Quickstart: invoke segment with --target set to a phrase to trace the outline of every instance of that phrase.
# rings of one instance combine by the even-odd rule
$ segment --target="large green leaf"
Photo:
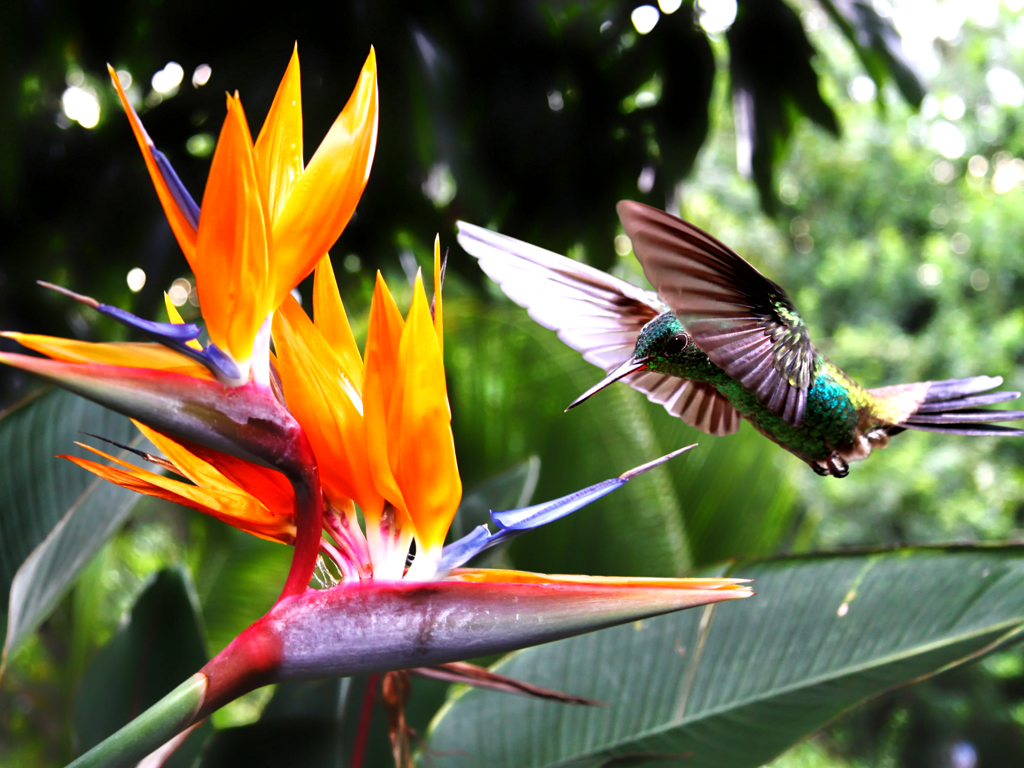
[[[70,462],[56,458],[56,454],[92,455],[73,444],[88,432],[128,444],[139,435],[127,418],[66,392],[55,390],[34,397],[6,411],[0,419],[0,594],[11,596],[4,602],[7,627],[5,654],[11,651],[43,621],[91,557],[118,528],[140,496],[99,479]]]
[[[784,558],[749,563],[730,569],[730,574],[754,578],[758,596],[738,603],[685,612],[511,654],[496,667],[505,675],[609,703],[607,708],[572,707],[473,690],[455,699],[435,718],[429,742],[430,763],[437,766],[597,766],[628,759],[645,764],[676,765],[683,754],[691,768],[755,768],[865,698],[971,658],[999,644],[1014,641],[1024,621],[1024,547],[913,549],[866,554]]]

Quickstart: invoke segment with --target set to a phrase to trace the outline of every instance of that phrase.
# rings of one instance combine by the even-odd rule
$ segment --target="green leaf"
[[[56,455],[64,453],[96,458],[75,445],[85,431],[128,444],[140,436],[127,418],[64,391],[52,390],[28,399],[0,416],[0,593],[11,596],[5,604],[7,631],[4,655],[8,654],[44,620],[94,554],[119,527],[141,496],[102,480]]]
[[[773,180],[774,169],[785,151],[797,114],[802,113],[835,136],[840,134],[836,115],[819,91],[817,74],[811,64],[816,52],[807,37],[799,17],[783,0],[739,0],[736,19],[726,34],[730,55],[730,71],[734,100],[739,165],[746,176],[752,174],[763,208],[772,214],[777,203]]]
[[[880,15],[870,3],[863,0],[821,0],[822,6],[854,47],[861,61],[881,92],[887,76],[891,76],[905,99],[915,108],[919,108],[924,97],[924,87],[903,51],[900,36],[890,20]]]
[[[84,675],[74,702],[74,720],[79,749],[83,752],[97,744],[151,706],[200,669],[207,661],[204,633],[194,588],[187,571],[180,568],[170,568],[158,572],[135,604],[129,621],[99,653]],[[194,734],[186,743],[194,752],[202,743],[204,734]],[[189,750],[186,746],[174,757],[185,765]]]
[[[758,595],[746,601],[675,614],[519,652],[496,665],[501,674],[609,703],[607,708],[578,708],[473,690],[453,699],[434,721],[428,747],[435,764],[447,766],[594,766],[627,760],[650,765],[676,765],[684,754],[689,768],[756,768],[867,697],[965,661],[999,645],[1017,641],[1024,617],[1024,547],[911,549],[870,554],[782,558],[738,565],[728,574],[753,578]]]

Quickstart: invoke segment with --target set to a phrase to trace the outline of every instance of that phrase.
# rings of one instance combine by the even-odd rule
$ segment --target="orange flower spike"
[[[73,456],[61,456],[106,480],[133,491],[178,503],[211,516],[256,536],[286,544],[294,543],[295,526],[292,516],[274,514],[252,495],[215,474],[210,475],[211,485],[203,486],[189,484],[147,471],[86,445],[78,445],[125,468],[120,469]]]
[[[410,578],[432,578],[440,558],[445,536],[461,499],[462,489],[455,453],[441,352],[422,282],[419,274],[415,283],[413,298],[400,344],[396,380],[389,411],[388,426],[389,438],[388,451],[393,473],[401,489],[414,525],[417,542],[417,555],[409,574]]]
[[[278,306],[290,290],[312,271],[317,262],[335,242],[353,214],[369,176],[377,139],[378,107],[375,51],[371,48],[351,97],[292,189],[284,206],[273,222],[273,245],[276,292],[273,307]]]
[[[268,248],[269,234],[267,211],[261,198],[251,137],[241,103],[237,96],[227,97],[227,113],[214,154],[201,208],[197,238],[196,257],[192,263],[207,330],[212,341],[231,356],[239,366],[243,379],[247,377],[256,332],[276,305],[271,298]]]
[[[241,490],[257,499],[273,515],[291,519],[294,515],[295,496],[292,486],[284,475],[274,470],[256,465],[241,459],[191,443],[175,439],[132,419],[133,424],[170,460],[178,472],[201,487],[234,490]]]
[[[318,262],[315,272],[313,295],[314,320],[316,328],[338,358],[344,372],[349,378],[361,390],[363,386],[363,361],[351,329],[340,295],[329,255],[324,257]]]
[[[290,193],[303,172],[302,112],[299,59],[296,44],[287,68],[255,144],[254,150],[256,165],[270,222],[274,221],[283,209]]]
[[[439,349],[443,360],[444,343],[443,338],[442,282],[443,278],[440,251],[439,235],[435,235],[434,248],[434,266],[433,270],[434,288],[434,294],[432,307],[433,315],[433,323]]]
[[[163,176],[154,155],[154,145],[129,101],[113,68],[108,63],[108,71],[130,123],[134,135],[143,154],[145,163],[173,232],[187,260],[192,264],[194,260],[197,233],[187,214],[183,211]]]
[[[293,298],[289,296],[274,317],[273,335],[280,363],[278,370],[290,410],[303,427],[317,460],[324,493],[335,507],[340,509],[354,498],[368,518],[379,519],[384,501],[373,482],[369,469],[362,411],[361,383],[352,380],[341,361]]]
[[[203,365],[159,344],[136,342],[111,342],[99,343],[17,332],[0,332],[0,337],[11,339],[28,348],[46,355],[55,360],[74,363],[91,363],[157,370],[186,375],[205,380],[214,380],[213,374]]]
[[[379,271],[371,305],[365,351],[363,399],[363,410],[366,441],[371,474],[378,491],[407,518],[407,509],[401,490],[394,477],[389,459],[388,445],[390,440],[388,415],[396,378],[400,343],[405,323]]]

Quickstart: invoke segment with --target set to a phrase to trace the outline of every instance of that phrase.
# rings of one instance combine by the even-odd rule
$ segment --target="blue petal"
[[[241,375],[236,363],[231,357],[210,342],[205,349],[201,358],[197,358],[202,362],[222,381],[227,380],[231,382],[239,383]],[[191,350],[194,354],[197,350]]]
[[[210,342],[204,350],[198,350],[184,343],[198,337],[202,332],[199,326],[194,324],[181,324],[147,321],[119,308],[103,304],[96,304],[95,309],[117,320],[123,324],[136,329],[163,345],[196,360],[208,368],[218,380],[231,385],[240,384],[240,371],[232,358]]]
[[[130,327],[132,327],[157,340],[163,342],[167,340],[183,343],[198,338],[202,331],[198,325],[190,323],[183,323],[179,324],[159,322],[145,320],[114,306],[103,304],[97,304],[95,308],[102,313],[107,315]]]
[[[447,545],[443,549],[438,571],[446,573],[461,566],[477,554],[492,545],[493,537],[486,525],[479,525],[467,535],[460,539]]]
[[[613,478],[554,500],[524,508],[505,511],[491,511],[491,519],[500,529],[523,531],[544,525],[572,513],[624,485],[628,481],[620,478]]]
[[[150,144],[151,151],[162,177],[167,184],[170,192],[179,208],[184,214],[194,229],[198,228],[200,209],[178,176],[165,155]]]
[[[243,383],[238,367],[232,358],[211,343],[203,350],[194,349],[185,343],[198,337],[202,332],[199,325],[156,322],[145,320],[119,308],[100,303],[90,297],[79,294],[62,287],[42,281],[36,281],[41,285],[61,293],[89,306],[127,326],[135,329],[163,345],[199,362],[210,370],[218,380],[228,386],[237,386]]]
[[[607,480],[558,499],[523,508],[490,513],[492,520],[500,529],[492,535],[486,525],[480,525],[466,536],[444,547],[438,572],[446,573],[464,564],[477,554],[524,532],[562,518],[619,488],[633,478],[648,471],[693,448],[693,444],[627,471],[618,477]]]

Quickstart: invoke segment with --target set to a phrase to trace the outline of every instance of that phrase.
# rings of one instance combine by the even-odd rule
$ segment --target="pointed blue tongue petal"
[[[145,320],[117,307],[103,304],[92,298],[44,281],[36,281],[39,285],[67,296],[94,309],[99,312],[112,318],[126,326],[137,330],[157,342],[173,350],[181,353],[195,360],[208,368],[220,382],[235,386],[242,383],[239,369],[233,359],[211,343],[204,350],[198,350],[186,344],[202,335],[202,330],[198,325],[190,323],[166,323]]]
[[[523,531],[542,526],[568,515],[615,490],[625,484],[627,480],[620,478],[612,478],[560,498],[524,508],[502,511],[490,511],[491,520],[502,530],[513,531]]]
[[[466,536],[444,547],[439,572],[445,573],[464,564],[480,552],[529,530],[542,526],[566,516],[619,488],[633,478],[648,471],[693,448],[697,445],[691,444],[652,461],[629,470],[618,477],[606,480],[558,499],[523,508],[490,513],[492,521],[500,529],[492,535],[484,524],[479,526]]]
[[[503,530],[524,531],[547,524],[570,514],[615,490],[633,478],[644,473],[693,448],[697,444],[693,444],[629,470],[618,477],[604,481],[555,500],[520,509],[504,511],[491,512],[492,521]]]

